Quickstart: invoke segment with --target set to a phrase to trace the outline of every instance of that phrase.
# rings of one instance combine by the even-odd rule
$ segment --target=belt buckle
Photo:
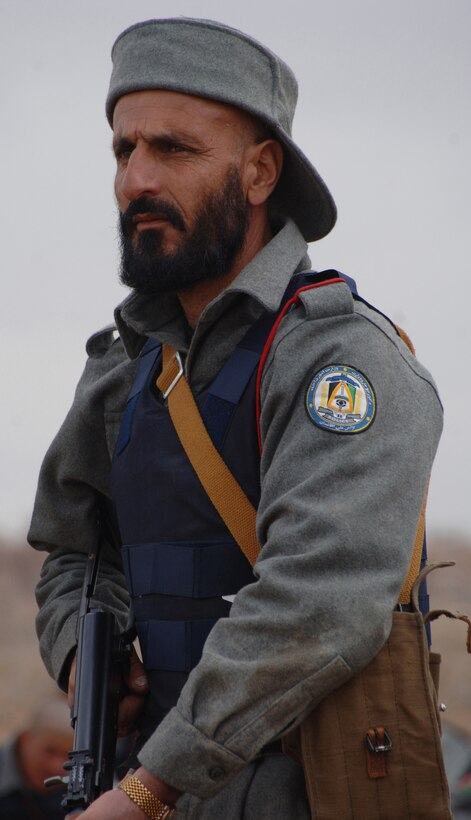
[[[366,741],[369,751],[375,754],[385,753],[392,750],[392,741],[386,730],[382,726],[380,730],[376,727],[371,728],[366,735]]]

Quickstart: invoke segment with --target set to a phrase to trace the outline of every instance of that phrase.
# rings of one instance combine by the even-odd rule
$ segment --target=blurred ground
[[[465,624],[442,617],[432,624],[432,640],[433,650],[442,654],[442,662],[440,682],[440,700],[447,706],[443,722],[465,732],[471,740],[471,658],[466,649],[467,630]],[[432,609],[442,607],[459,610],[471,617],[471,597],[470,593],[471,571],[471,542],[442,539],[429,540],[429,563],[441,561],[455,561],[457,566],[437,570],[430,575],[428,584]]]
[[[39,655],[34,623],[36,608],[33,591],[44,557],[25,545],[7,544],[0,539],[0,560],[1,564],[0,583],[0,741],[14,729],[27,720],[32,707],[55,686],[48,676]]]
[[[49,691],[51,684],[38,653],[34,622],[36,610],[33,591],[44,557],[25,545],[7,543],[0,539],[0,558],[2,570],[0,577],[0,741],[24,720],[37,698]],[[443,654],[440,697],[447,707],[443,722],[463,731],[471,738],[471,689],[470,685],[471,657],[466,652],[466,629],[463,623],[452,622],[443,618],[432,626],[433,649]],[[430,577],[429,587],[433,607],[445,606],[471,614],[471,597],[469,591],[471,575],[471,542],[442,538],[429,539],[429,561],[455,560],[457,567],[439,570]]]

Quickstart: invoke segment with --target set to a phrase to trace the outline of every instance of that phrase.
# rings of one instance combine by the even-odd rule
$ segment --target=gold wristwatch
[[[141,809],[150,820],[165,820],[171,817],[175,814],[175,809],[162,801],[157,797],[133,774],[129,774],[118,784],[118,788],[126,793],[131,800]]]

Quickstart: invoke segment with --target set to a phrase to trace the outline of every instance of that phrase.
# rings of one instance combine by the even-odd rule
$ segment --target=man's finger
[[[68,693],[67,697],[68,701],[68,706],[72,709],[74,702],[75,685],[76,663],[76,657],[74,656],[71,664],[68,683]]]
[[[133,648],[130,659],[130,664],[129,669],[125,677],[125,681],[131,692],[142,695],[148,691],[148,680],[143,665],[138,656],[134,648]]]
[[[120,737],[127,736],[133,733],[137,728],[136,724],[145,704],[145,697],[134,694],[129,694],[122,699],[119,706],[119,726],[118,733]]]

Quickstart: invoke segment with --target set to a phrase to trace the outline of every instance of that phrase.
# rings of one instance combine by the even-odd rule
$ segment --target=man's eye
[[[182,144],[178,143],[170,142],[166,142],[161,146],[163,151],[166,153],[175,154],[188,152],[190,149],[186,146]]]
[[[126,149],[116,149],[114,152],[115,159],[118,164],[129,161],[132,151],[131,147]]]

